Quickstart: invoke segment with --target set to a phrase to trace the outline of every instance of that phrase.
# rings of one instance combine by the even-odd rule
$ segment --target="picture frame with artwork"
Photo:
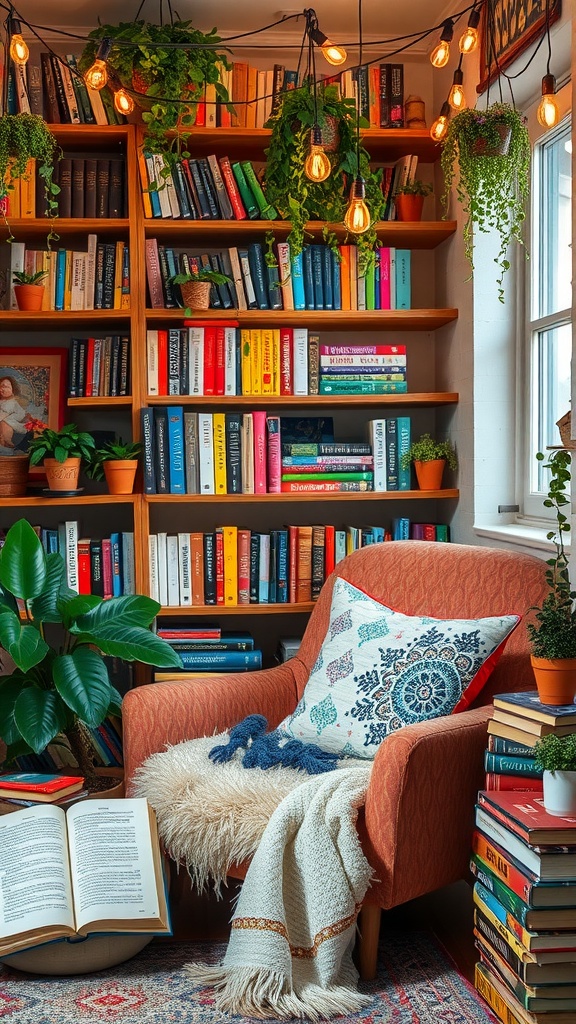
[[[561,16],[561,0],[490,0],[483,6],[480,30],[480,81],[476,89],[479,94],[485,91],[498,76],[500,72],[508,67],[531,45],[539,39],[546,30],[547,25],[553,24]]]
[[[47,427],[58,431],[64,424],[65,412],[67,349],[54,347],[15,347],[3,346],[0,350],[0,456],[24,455],[33,436]],[[30,467],[30,477],[43,477],[43,471],[41,467]]]

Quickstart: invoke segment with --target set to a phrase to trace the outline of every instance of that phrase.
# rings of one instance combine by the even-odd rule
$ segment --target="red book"
[[[289,603],[293,604],[296,603],[297,575],[298,530],[298,526],[288,526],[289,538]]]
[[[208,627],[200,629],[188,628],[183,627],[182,629],[158,629],[156,634],[160,637],[167,640],[174,639],[188,639],[193,640],[210,639],[221,640],[221,629]]]
[[[158,329],[158,396],[168,396],[168,332],[164,329]]]
[[[27,798],[36,802],[55,802],[67,795],[77,792],[82,789],[84,782],[84,777],[53,774],[16,772],[0,775],[0,795],[4,798]]]
[[[113,595],[113,566],[111,546],[111,541],[109,537],[102,540],[102,566],[103,588],[103,595],[104,599],[110,599]]]
[[[535,791],[540,792],[542,789],[542,780],[525,777],[518,775],[509,775],[490,772],[486,774],[485,786],[486,790],[495,791]]]
[[[90,539],[82,538],[78,540],[77,550],[78,568],[78,582],[79,594],[84,595],[91,593],[90,553]]]
[[[219,159],[219,163],[223,181],[231,203],[236,220],[246,219],[247,215],[231,166],[228,156],[224,156]]]
[[[215,367],[214,394],[222,397],[225,393],[225,328],[219,324],[214,327],[215,333]]]
[[[215,567],[216,589],[216,605],[224,605],[225,601],[224,596],[224,562],[223,539],[223,532],[222,528],[216,528],[215,533]]]
[[[238,551],[237,559],[238,565],[238,605],[248,605],[250,602],[250,553],[251,531],[246,529],[239,529],[237,537]]]
[[[488,814],[500,822],[529,846],[567,845],[576,847],[576,818],[567,818],[548,814],[543,807],[542,796],[523,797],[511,792],[501,792],[481,791],[478,796],[478,804]]]
[[[209,323],[204,329],[204,373],[203,394],[206,396],[211,396],[215,394],[216,375],[216,327]]]
[[[361,344],[355,345],[334,345],[320,344],[319,349],[320,355],[389,355],[406,356],[406,345],[391,345],[383,344],[365,345]]]
[[[200,127],[204,127],[206,124],[206,103],[204,99],[198,101],[197,105],[195,122],[195,126]]]
[[[85,384],[84,397],[92,397],[93,393],[92,384],[94,364],[95,338],[89,338],[87,344],[86,369]]]
[[[280,396],[288,396],[293,394],[292,350],[293,344],[293,328],[281,328],[280,335]]]
[[[325,525],[325,554],[324,558],[325,566],[325,578],[326,580],[335,567],[335,529],[334,525]]]

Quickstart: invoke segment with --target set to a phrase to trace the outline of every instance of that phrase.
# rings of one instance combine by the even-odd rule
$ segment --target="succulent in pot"
[[[42,308],[44,292],[44,286],[42,283],[47,276],[47,271],[40,270],[33,273],[27,273],[24,271],[17,271],[13,272],[13,277],[14,291],[19,310],[24,311],[38,311]]]
[[[533,751],[536,767],[543,770],[544,806],[548,813],[559,816],[576,816],[576,733],[561,736],[551,733],[539,739],[534,746]]]
[[[412,443],[409,449],[401,455],[401,462],[402,468],[407,469],[413,462],[420,490],[438,490],[441,486],[444,468],[446,464],[453,470],[457,469],[458,462],[456,452],[450,440],[435,441],[428,432]]]

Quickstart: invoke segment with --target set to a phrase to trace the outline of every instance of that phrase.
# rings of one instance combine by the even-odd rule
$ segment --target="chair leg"
[[[381,914],[381,908],[373,904],[364,904],[360,912],[359,919],[359,934],[358,967],[361,979],[366,982],[376,978],[378,946]]]

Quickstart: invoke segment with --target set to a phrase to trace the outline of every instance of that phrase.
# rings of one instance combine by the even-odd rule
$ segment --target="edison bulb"
[[[116,110],[121,114],[126,115],[132,113],[135,105],[134,101],[124,88],[121,88],[116,91],[114,95],[114,105]]]
[[[479,38],[478,29],[469,26],[461,36],[459,42],[459,49],[461,53],[468,54],[476,50],[478,46]]]
[[[446,66],[450,57],[450,45],[448,40],[441,40],[430,54],[430,60],[433,66],[437,68],[442,68]]]
[[[322,147],[313,145],[307,158],[304,164],[304,172],[308,179],[314,182],[323,182],[330,176],[331,170],[331,164],[329,158],[324,151]]]
[[[430,130],[430,136],[434,141],[439,142],[443,140],[446,135],[448,130],[450,109],[449,105],[446,101],[443,105],[439,116],[433,123]]]
[[[92,89],[99,91],[106,86],[108,79],[108,74],[105,61],[97,58],[85,74],[84,79],[87,86]]]
[[[559,122],[559,112],[556,100],[554,94],[544,94],[542,98],[537,110],[537,119],[540,125],[545,128],[552,128]]]
[[[454,83],[451,88],[448,100],[451,107],[457,111],[464,110],[466,106],[466,100],[464,91],[461,83]]]
[[[344,217],[344,224],[348,231],[354,234],[361,234],[365,232],[369,229],[371,222],[370,212],[365,202],[365,185],[364,181],[361,177],[357,177],[354,181],[351,188],[349,204]]]
[[[18,65],[26,65],[29,58],[29,49],[21,34],[15,32],[11,37],[9,52],[11,60]]]
[[[344,63],[347,58],[347,51],[342,47],[335,44],[330,40],[326,40],[324,44],[321,46],[321,50],[325,59],[332,65],[337,66]]]

